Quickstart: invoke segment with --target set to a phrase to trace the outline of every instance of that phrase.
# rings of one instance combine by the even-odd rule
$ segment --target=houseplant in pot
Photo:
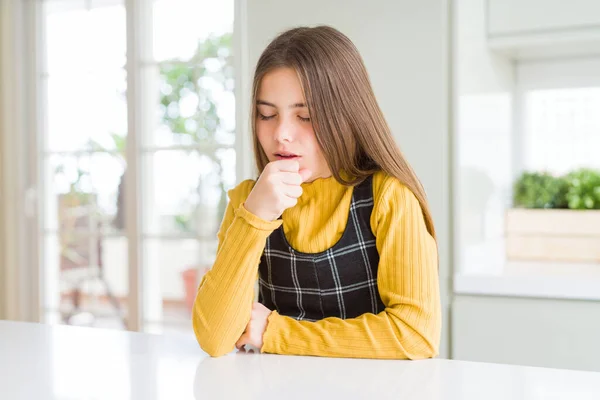
[[[507,259],[513,261],[552,261],[575,262],[600,262],[600,171],[582,168],[561,176],[556,176],[543,172],[525,172],[515,181],[513,195],[513,208],[507,210],[506,221],[506,237]]]

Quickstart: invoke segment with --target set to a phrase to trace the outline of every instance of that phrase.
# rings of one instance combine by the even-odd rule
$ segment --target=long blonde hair
[[[423,187],[413,170],[401,152],[392,135],[389,127],[377,102],[362,57],[349,38],[334,28],[327,26],[293,28],[282,33],[270,43],[259,58],[254,76],[251,117],[255,159],[260,174],[269,161],[258,139],[256,132],[256,106],[258,91],[263,77],[269,72],[278,68],[293,68],[299,76],[316,137],[331,171],[337,181],[345,185],[356,185],[378,170],[382,170],[405,185],[419,201],[428,231],[435,239],[435,229]],[[350,178],[346,181],[341,171]]]

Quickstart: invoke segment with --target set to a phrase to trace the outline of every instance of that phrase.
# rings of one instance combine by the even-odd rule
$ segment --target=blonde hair
[[[401,152],[392,135],[389,127],[377,102],[362,57],[349,38],[334,28],[325,26],[295,28],[283,32],[270,43],[259,58],[255,71],[252,95],[252,130],[256,164],[260,174],[269,161],[256,135],[257,95],[263,77],[269,72],[278,68],[291,68],[295,70],[300,80],[317,140],[335,180],[345,185],[356,185],[377,171],[382,170],[400,181],[414,194],[420,204],[428,231],[435,238],[435,229],[423,187],[413,170]]]

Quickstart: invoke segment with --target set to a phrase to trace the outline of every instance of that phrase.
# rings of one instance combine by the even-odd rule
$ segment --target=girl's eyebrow
[[[291,105],[290,104],[289,108],[302,108],[307,107],[305,103],[295,103]]]
[[[257,105],[265,105],[271,107],[276,108],[278,107],[274,104],[263,100],[258,99],[260,100],[257,100]],[[307,107],[305,103],[295,103],[291,105],[290,104],[289,108],[302,108]]]

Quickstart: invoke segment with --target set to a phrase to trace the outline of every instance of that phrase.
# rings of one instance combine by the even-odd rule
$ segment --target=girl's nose
[[[293,130],[294,129],[284,122],[281,122],[277,127],[276,131],[275,132],[275,139],[276,141],[281,143],[286,142],[291,142],[293,138],[292,132]]]

